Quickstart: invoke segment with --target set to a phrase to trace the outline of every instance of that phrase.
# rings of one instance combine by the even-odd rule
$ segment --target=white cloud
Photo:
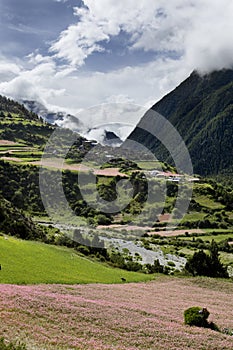
[[[40,54],[36,53],[32,53],[27,56],[28,62],[34,65],[40,64],[42,63],[46,63],[53,62],[53,59],[49,56],[43,56]]]
[[[131,50],[159,51],[161,55],[173,51],[185,58],[184,63],[192,69],[198,68],[205,71],[231,66],[233,62],[233,46],[231,37],[233,30],[233,4],[231,0],[195,0],[175,0],[171,1],[159,0],[155,1],[142,0],[138,2],[131,0],[125,0],[124,3],[113,0],[83,0],[87,8],[75,8],[75,14],[79,19],[77,24],[71,26],[61,33],[60,37],[51,47],[51,51],[55,53],[57,58],[66,59],[71,65],[82,66],[87,57],[95,52],[105,50],[101,42],[111,40],[111,36],[117,36],[122,29],[131,36],[128,45]]]
[[[8,62],[7,62],[4,60],[0,60],[0,74],[1,80],[7,80],[13,77],[19,75],[21,71],[21,67],[14,63]]]
[[[66,30],[61,33],[59,40],[54,43],[53,44],[50,49],[50,52],[56,52],[55,57],[59,59],[66,59],[71,65],[76,66],[80,66],[84,64],[86,58],[94,52],[99,52],[103,50],[99,44],[98,46],[98,42],[105,40],[109,40],[109,35],[104,33],[102,26],[97,23],[89,18],[89,11],[82,9],[76,9],[75,14],[81,17],[81,21],[77,25],[72,25]],[[83,17],[86,20],[82,20]]]
[[[148,105],[148,101],[151,101],[150,106],[154,103],[170,90],[179,84],[190,72],[177,61],[166,59],[168,60],[160,60],[143,65],[132,67],[127,67],[113,71],[107,72],[95,72],[56,79],[56,75],[50,79],[51,86],[55,86],[59,89],[66,87],[66,93],[59,97],[59,102],[57,98],[51,98],[49,103],[54,104],[59,103],[60,106],[67,106],[78,109],[90,107],[102,103],[116,102],[117,103],[134,103],[142,105]]]
[[[100,142],[103,141],[105,135],[104,131],[111,131],[118,135],[123,141],[127,137],[134,128],[136,123],[138,123],[141,118],[145,113],[147,109],[144,107],[128,102],[122,103],[106,103],[97,105],[79,112],[77,116],[79,120],[83,121],[83,127],[81,131],[83,135],[89,139],[98,139]]]
[[[64,94],[65,90],[50,86],[49,82],[52,76],[53,77],[56,71],[55,63],[51,61],[39,64],[30,70],[21,70],[16,68],[17,75],[12,79],[6,81],[6,80],[0,83],[0,93],[4,95],[12,97],[18,99],[34,99],[40,101],[44,103],[47,99],[56,97],[62,94]]]
[[[169,60],[160,60],[143,65],[132,67],[127,67],[106,73],[97,72],[78,74],[72,75],[73,69],[66,67],[64,70],[57,67],[54,62],[45,62],[37,65],[30,70],[20,71],[18,75],[11,80],[0,83],[0,93],[19,99],[34,99],[41,102],[48,108],[56,111],[65,110],[74,115],[76,115],[81,109],[85,109],[103,103],[133,103],[150,106],[185,78],[189,72],[180,65],[179,61]],[[112,119],[109,113],[110,118],[108,122]]]
[[[35,99],[41,101],[49,108],[65,110],[76,115],[81,109],[107,102],[135,103],[149,107],[169,91],[178,85],[195,68],[204,73],[217,69],[233,67],[233,44],[231,36],[233,29],[233,4],[232,0],[179,0],[168,1],[162,0],[142,0],[137,2],[133,0],[127,0],[123,2],[112,0],[84,0],[85,8],[74,7],[74,13],[77,23],[71,25],[51,44],[50,51],[43,56],[37,51],[29,55],[26,62],[16,64],[0,58],[0,93],[17,98]],[[113,37],[117,37],[121,31],[127,34],[128,40],[126,49],[130,50],[130,54],[137,56],[139,51],[151,51],[158,54],[149,63],[140,64],[140,58],[136,59],[134,65],[107,71],[88,71],[88,66],[81,70],[76,68],[84,65],[89,56],[100,51],[105,55],[103,43],[111,43]],[[99,117],[84,114],[82,118],[87,125],[96,122],[105,122]]]
[[[185,60],[189,63],[190,67],[198,68],[200,72],[205,73],[215,70],[225,68],[233,68],[233,42],[232,38],[233,28],[233,2],[230,0],[216,1],[208,1],[206,0],[199,4],[198,12],[195,19],[192,24],[192,29],[187,34],[184,45],[185,47]]]

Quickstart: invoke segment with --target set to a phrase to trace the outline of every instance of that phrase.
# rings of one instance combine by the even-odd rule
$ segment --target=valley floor
[[[189,278],[159,277],[154,282],[112,285],[96,284],[70,286],[66,285],[38,285],[30,286],[8,285],[0,284],[0,295],[1,315],[0,319],[1,333],[6,339],[20,339],[26,342],[29,350],[38,349],[99,349],[137,350],[135,349],[178,350],[192,349],[201,350],[221,350],[233,348],[232,336],[213,331],[209,329],[185,326],[183,322],[183,313],[186,308],[193,306],[207,307],[210,312],[209,320],[215,322],[221,329],[226,328],[233,329],[233,314],[232,301],[233,285],[232,281],[203,278]]]

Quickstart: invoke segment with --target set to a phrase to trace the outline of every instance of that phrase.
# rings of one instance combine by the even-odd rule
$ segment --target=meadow
[[[111,285],[99,284],[77,285],[73,286],[63,285],[39,285],[29,286],[1,285],[0,301],[1,305],[1,314],[0,323],[3,336],[7,339],[25,341],[29,350],[63,350],[67,349],[132,350],[140,349],[163,350],[191,350],[232,350],[232,336],[208,329],[188,326],[184,325],[183,313],[186,308],[193,306],[207,307],[210,312],[209,320],[214,322],[221,328],[233,329],[233,314],[232,303],[233,283],[229,281],[205,278],[192,278],[182,279],[171,277],[160,277],[156,281],[144,283],[120,284]]]
[[[123,278],[128,282],[134,282],[150,280],[155,277],[152,275],[146,275],[142,273],[129,272],[124,270],[110,267],[98,262],[77,254],[75,250],[64,247],[49,245],[34,241],[25,241],[7,236],[0,236],[0,262],[1,266],[0,277],[0,283],[25,284],[50,283],[63,283],[67,284],[88,283],[121,283],[121,278]]]

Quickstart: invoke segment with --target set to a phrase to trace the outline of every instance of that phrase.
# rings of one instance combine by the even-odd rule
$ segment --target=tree
[[[202,250],[199,251],[194,253],[194,255],[190,258],[188,260],[184,268],[194,276],[209,276],[210,268],[210,257]]]
[[[210,253],[209,255],[207,254],[202,250],[195,252],[193,256],[189,258],[184,268],[194,276],[201,275],[199,276],[219,277],[224,278],[228,278],[229,276],[227,270],[227,268],[221,263],[219,255],[219,249],[217,244],[213,239],[211,243],[209,249]]]
[[[211,266],[211,271],[210,271],[213,277],[229,277],[227,271],[226,267],[224,267],[220,260],[219,253],[219,251],[217,243],[213,239],[210,245],[210,254]]]

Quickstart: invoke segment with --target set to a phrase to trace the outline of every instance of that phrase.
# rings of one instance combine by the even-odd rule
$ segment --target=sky
[[[52,110],[65,110],[75,115],[80,111],[105,103],[124,103],[135,104],[148,108],[174,88],[194,70],[198,70],[202,75],[217,69],[233,67],[233,0],[118,0],[0,0],[0,93],[16,99],[37,100]]]

